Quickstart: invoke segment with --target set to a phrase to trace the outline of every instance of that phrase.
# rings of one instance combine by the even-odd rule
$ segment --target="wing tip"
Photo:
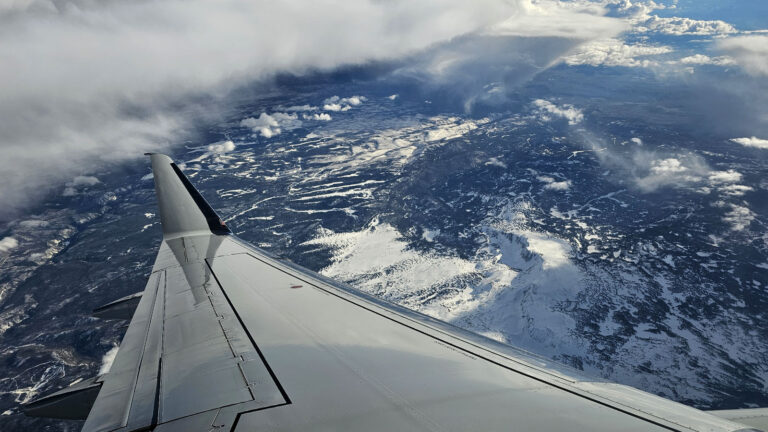
[[[180,168],[169,156],[154,152],[150,156],[154,175],[163,232],[166,237],[205,230],[217,235],[224,235],[231,234],[231,230],[183,173]]]

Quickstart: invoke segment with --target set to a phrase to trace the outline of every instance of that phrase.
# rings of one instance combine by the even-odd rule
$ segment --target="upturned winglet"
[[[160,216],[164,238],[172,238],[196,233],[224,235],[231,234],[230,230],[219,216],[197,190],[172,159],[162,154],[154,153],[150,155]]]

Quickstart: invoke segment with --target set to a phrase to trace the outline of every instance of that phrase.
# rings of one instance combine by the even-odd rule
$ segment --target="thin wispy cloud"
[[[750,74],[763,77],[768,76],[768,36],[762,35],[750,35],[746,36],[740,36],[723,39],[717,43],[717,47],[723,52],[734,59],[736,63],[745,69]]]

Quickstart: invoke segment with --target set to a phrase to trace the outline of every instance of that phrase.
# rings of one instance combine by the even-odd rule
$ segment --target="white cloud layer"
[[[481,29],[505,17],[521,12],[516,1],[482,0],[470,3],[458,0],[390,1],[363,0],[345,3],[333,0],[300,1],[232,0],[169,0],[128,2],[76,0],[21,0],[0,5],[0,135],[4,161],[0,167],[0,218],[4,218],[83,169],[98,163],[139,158],[144,151],[163,151],[182,139],[181,132],[192,128],[196,118],[214,116],[213,107],[182,103],[189,96],[219,97],[239,85],[270,78],[277,72],[300,73],[371,61],[400,58],[452,38]]]
[[[491,26],[484,34],[496,36],[553,37],[585,41],[617,34],[629,29],[629,24],[623,20],[613,18],[605,16],[608,11],[605,7],[596,2],[582,1],[564,2],[552,0],[540,0],[536,1],[521,1],[520,6],[526,13],[516,14]]]
[[[0,139],[6,163],[0,166],[0,219],[61,183],[93,165],[139,157],[144,151],[166,151],[189,136],[181,136],[202,120],[218,117],[218,106],[230,90],[268,80],[279,72],[300,74],[373,61],[403,61],[395,74],[419,78],[425,86],[446,86],[470,109],[475,102],[505,100],[505,87],[514,87],[560,61],[577,46],[598,40],[611,41],[633,25],[626,17],[644,16],[659,5],[621,3],[619,18],[605,15],[617,10],[615,2],[535,0],[421,0],[300,1],[234,0],[166,0],[129,2],[78,0],[17,0],[0,8]],[[319,106],[299,105],[245,119],[242,125],[267,138],[301,125],[303,121],[328,121],[332,117],[316,111],[341,112],[365,102],[363,96],[333,97]],[[607,54],[586,53],[573,64],[644,65],[644,56],[662,52],[666,48],[610,42]],[[583,119],[577,109],[552,105],[539,107],[548,118],[562,117],[575,125]],[[189,96],[209,103],[186,104]],[[34,174],[37,169],[46,171],[45,178]]]
[[[730,140],[744,146],[748,147],[752,147],[762,149],[768,149],[768,139],[761,139],[753,136],[753,137],[734,138]]]

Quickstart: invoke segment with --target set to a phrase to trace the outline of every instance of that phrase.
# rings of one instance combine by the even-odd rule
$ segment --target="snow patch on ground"
[[[417,250],[409,246],[408,240],[393,226],[375,219],[360,231],[336,233],[321,229],[318,236],[302,245],[330,249],[333,255],[330,265],[321,270],[321,274],[347,282],[359,289],[434,317],[521,347],[535,347],[537,351],[554,355],[582,353],[582,349],[568,336],[574,327],[574,321],[564,313],[553,309],[552,305],[571,300],[580,290],[581,273],[571,261],[572,247],[570,243],[547,234],[518,228],[512,224],[494,224],[482,227],[486,239],[477,250],[474,257],[462,258],[450,253]],[[434,233],[425,231],[424,239]]]
[[[40,365],[42,370],[40,377],[30,386],[17,388],[2,393],[13,395],[15,402],[22,404],[26,403],[34,399],[47,385],[52,380],[63,377],[65,373],[63,365],[48,363]],[[0,382],[9,381],[14,382],[21,377],[13,377],[3,378]],[[32,372],[27,370],[22,373]]]

